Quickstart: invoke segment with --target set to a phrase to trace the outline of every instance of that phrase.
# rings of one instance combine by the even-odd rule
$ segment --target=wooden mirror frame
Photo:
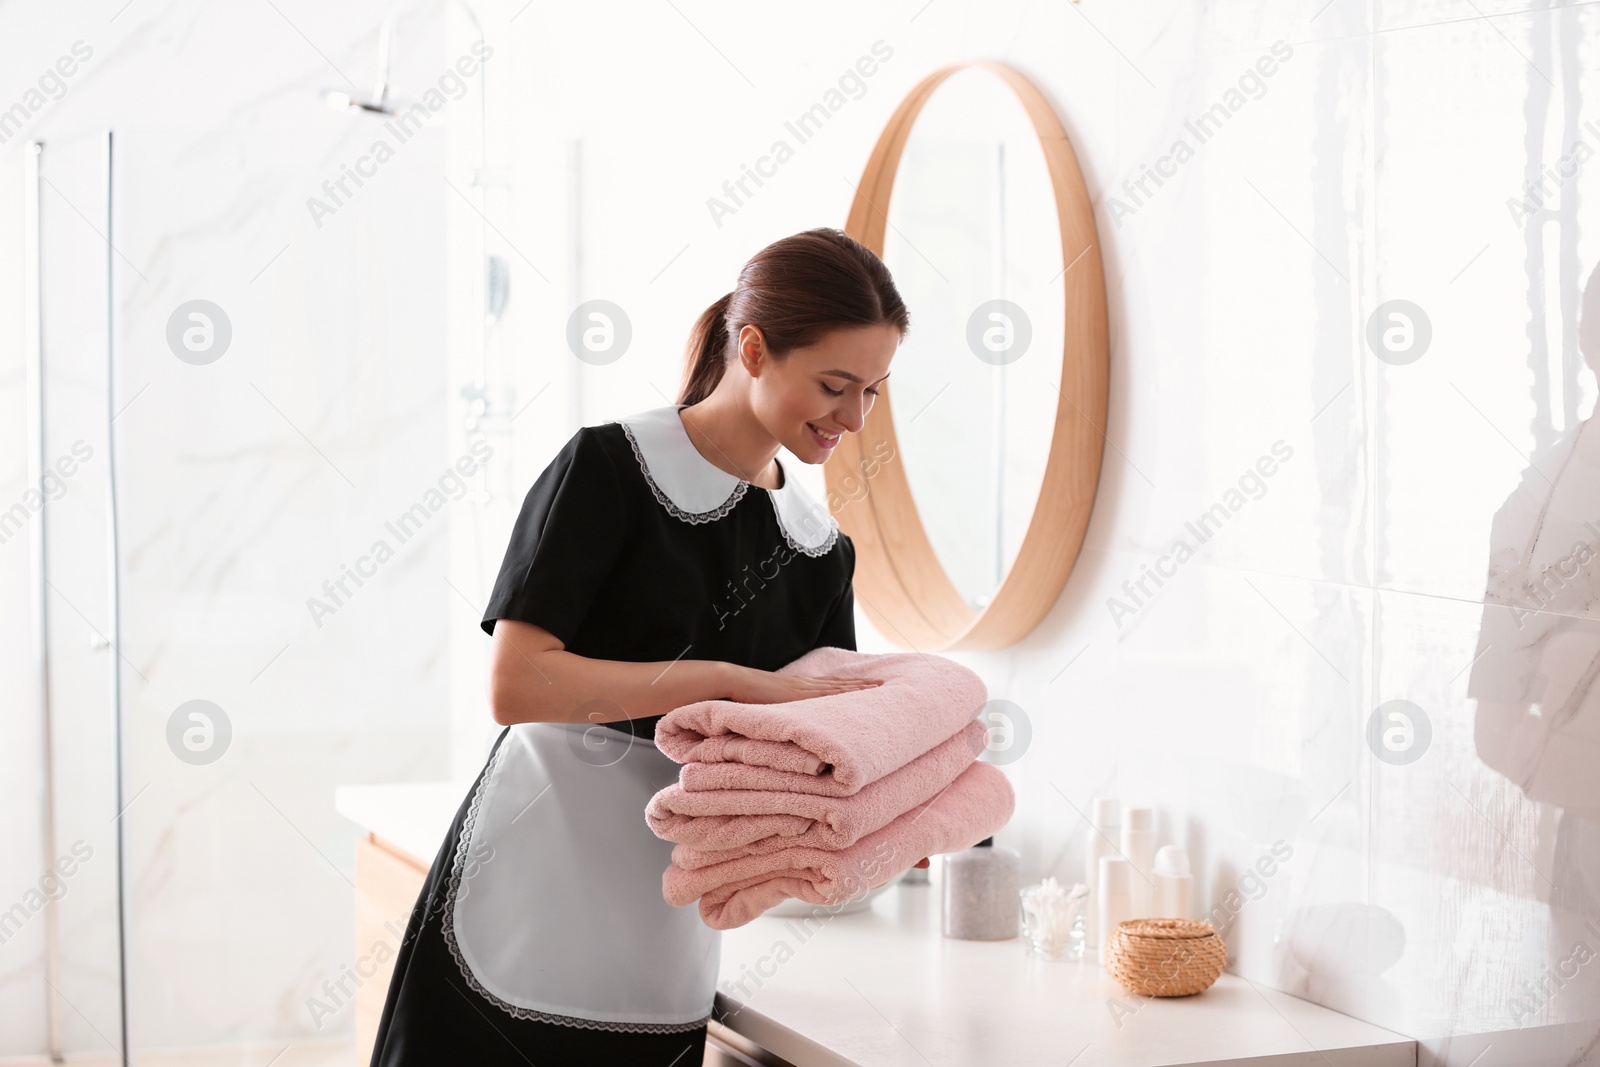
[[[1023,75],[1000,62],[957,62],[935,70],[912,89],[893,114],[874,147],[850,209],[845,231],[882,257],[891,192],[904,146],[924,105],[939,85],[959,70],[980,66],[1003,80],[1023,106],[1043,151],[1053,191],[1062,249],[1065,323],[1060,392],[1042,485],[1020,549],[989,604],[976,613],[954,586],[929,540],[914,501],[896,437],[890,383],[886,381],[860,433],[845,435],[824,469],[830,508],[857,548],[856,598],[877,629],[900,647],[922,651],[1005,648],[1030,632],[1055,604],[1078,558],[1097,489],[1102,460],[1108,396],[1108,319],[1103,268],[1093,210],[1074,151],[1059,120],[1043,94]]]

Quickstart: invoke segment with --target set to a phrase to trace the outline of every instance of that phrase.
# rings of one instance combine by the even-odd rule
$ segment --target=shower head
[[[390,56],[393,32],[393,16],[385,16],[379,31],[378,76],[370,99],[365,100],[354,97],[342,90],[324,89],[321,95],[324,104],[332,110],[343,111],[353,108],[379,114],[394,114],[393,110],[386,104],[389,76]]]
[[[355,98],[340,90],[324,89],[321,95],[324,104],[332,110],[343,111],[353,108],[380,114],[394,114],[393,109],[381,102],[376,103]]]

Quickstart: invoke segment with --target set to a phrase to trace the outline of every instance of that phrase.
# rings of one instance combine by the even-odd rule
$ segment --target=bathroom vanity
[[[954,1067],[983,1064],[1136,1067],[1151,1065],[1249,1064],[1253,1067],[1314,1063],[1332,1067],[1414,1067],[1417,1044],[1411,1039],[1227,973],[1205,993],[1186,998],[1142,998],[1123,990],[1094,962],[1045,961],[1028,956],[1023,938],[994,942],[957,941],[939,935],[938,883],[892,886],[863,911],[802,919],[765,916],[723,935],[719,991],[706,1064],[811,1067]],[[356,852],[357,1063],[368,1061],[396,949],[429,865],[470,782],[346,786],[336,791],[336,809],[365,830]]]
[[[1046,961],[1028,956],[1024,938],[987,942],[950,940],[939,935],[938,885],[895,885],[863,912],[811,920],[761,918],[723,936],[718,1012],[729,1031],[799,1067],[1032,1064],[1084,1067],[1222,1064],[1279,1065],[1314,1063],[1330,1067],[1414,1067],[1415,1041],[1225,972],[1207,991],[1193,997],[1144,998],[1125,991],[1095,962]]]

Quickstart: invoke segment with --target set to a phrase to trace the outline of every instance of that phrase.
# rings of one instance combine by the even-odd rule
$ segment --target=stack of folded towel
[[[868,654],[822,646],[778,670],[781,674],[881,678],[882,686],[771,705],[712,700],[680,707],[659,720],[656,747],[682,766],[678,783],[655,793],[645,814],[657,837],[676,843],[662,883],[664,899],[676,907],[698,900],[703,922],[716,929],[738,928],[789,897],[832,906],[889,881],[925,857],[964,849],[993,834],[1012,816],[1015,795],[1001,770],[976,758],[986,744],[986,727],[976,718],[988,695],[974,672],[946,658],[919,654]]]

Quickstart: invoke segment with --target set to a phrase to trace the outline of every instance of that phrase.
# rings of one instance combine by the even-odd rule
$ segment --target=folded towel
[[[795,845],[829,849],[843,849],[935,795],[955,780],[984,748],[988,730],[983,723],[974,719],[961,731],[909,763],[844,798],[786,791],[733,789],[688,791],[677,783],[658,791],[645,809],[648,824],[657,837],[677,843],[672,861],[685,868],[697,868],[734,859],[741,855],[760,855]]]
[[[885,884],[924,857],[964,849],[993,834],[1008,821],[1014,809],[1015,795],[1003,772],[991,764],[976,760],[937,796],[842,850],[794,847],[759,856],[748,856],[692,871],[671,863],[663,873],[663,897],[672,906],[681,906],[698,899],[701,918],[709,927],[726,930],[744,925],[778,903],[793,896],[824,907],[842,903],[870,889]]]
[[[973,671],[944,657],[914,653],[870,654],[825,646],[813,650],[779,669],[780,674],[881,678],[883,685],[855,691],[771,704],[749,704],[726,700],[707,700],[677,708],[658,721],[655,734],[657,748],[677,763],[738,763],[792,773],[829,777],[851,793],[899,768],[960,731],[977,716],[988,696],[982,681]]]
[[[709,763],[692,762],[681,765],[678,782],[687,792],[722,789],[754,789],[803,793],[834,797],[848,796],[860,790],[842,785],[830,773],[812,774],[786,771],[737,763]]]

